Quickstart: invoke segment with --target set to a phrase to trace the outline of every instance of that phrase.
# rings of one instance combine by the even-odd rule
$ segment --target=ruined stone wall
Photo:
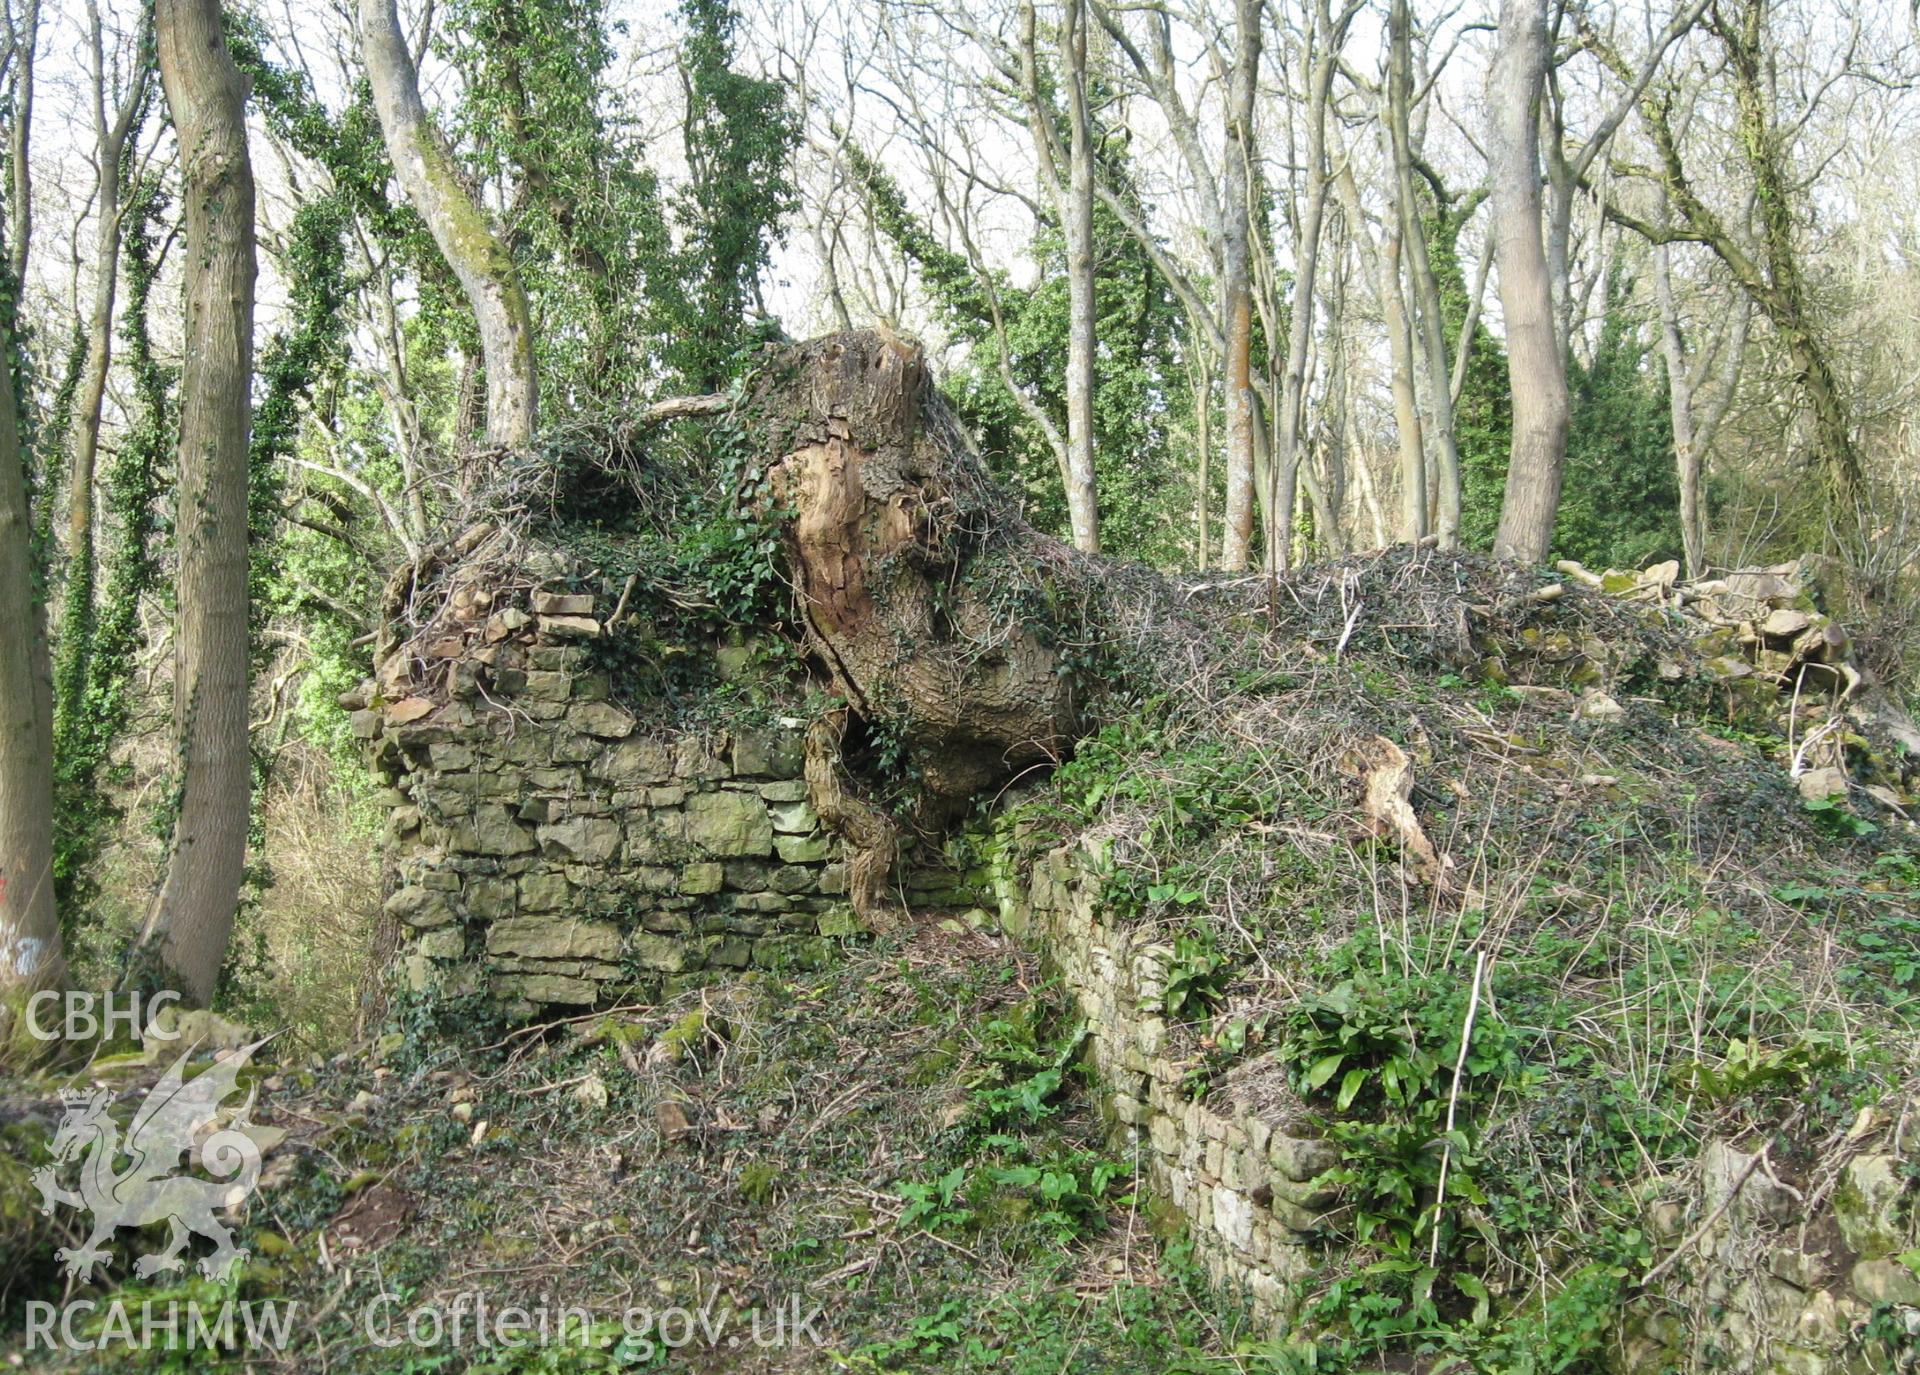
[[[1112,921],[1102,910],[1102,875],[1111,871],[1105,843],[1095,835],[1043,850],[1017,829],[996,854],[994,879],[1003,927],[1044,954],[1077,1002],[1117,1136],[1142,1151],[1151,1188],[1177,1211],[1212,1281],[1246,1293],[1258,1321],[1286,1331],[1322,1262],[1340,1262],[1345,1244],[1323,1222],[1341,1200],[1323,1178],[1340,1157],[1272,1076],[1229,1077],[1200,1102],[1188,1097],[1164,1009],[1172,947]],[[1920,1256],[1920,1219],[1906,1118],[1870,1111],[1862,1114],[1839,1153],[1793,1185],[1767,1161],[1722,1140],[1709,1143],[1688,1176],[1634,1185],[1639,1197],[1654,1197],[1647,1226],[1660,1256],[1680,1249],[1663,1284],[1631,1301],[1612,1340],[1608,1367],[1624,1375],[1713,1370],[1735,1375],[1880,1375],[1897,1370],[1874,1319],[1920,1325],[1920,1274],[1908,1260]]]
[[[1187,1070],[1171,1049],[1164,1001],[1173,948],[1113,922],[1102,913],[1100,875],[1109,868],[1102,842],[1092,837],[1035,854],[1018,831],[995,860],[995,886],[1005,930],[1042,952],[1060,975],[1086,1021],[1091,1059],[1107,1096],[1116,1134],[1141,1152],[1151,1189],[1181,1215],[1198,1258],[1213,1281],[1245,1292],[1257,1320],[1283,1330],[1298,1307],[1302,1284],[1319,1264],[1320,1216],[1334,1196],[1317,1180],[1338,1161],[1335,1148],[1292,1117],[1262,1109],[1257,1091],[1222,1093],[1197,1102],[1182,1087]]]
[[[463,613],[442,617],[431,645],[395,647],[371,682],[349,697],[355,732],[368,742],[375,771],[389,786],[391,895],[385,906],[403,936],[398,966],[415,989],[490,993],[518,1014],[545,1005],[589,1005],[708,968],[786,965],[825,957],[828,937],[852,932],[844,862],[806,799],[799,720],[776,717],[699,730],[644,725],[617,700],[591,649],[603,631],[592,592],[535,591],[501,599],[468,590]]]

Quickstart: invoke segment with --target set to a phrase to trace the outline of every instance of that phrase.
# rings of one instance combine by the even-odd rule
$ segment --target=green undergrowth
[[[1288,1368],[1349,1371],[1447,1355],[1487,1372],[1597,1372],[1627,1301],[1672,1243],[1649,1224],[1658,1204],[1682,1196],[1707,1140],[1768,1141],[1782,1182],[1805,1184],[1819,1147],[1912,1075],[1920,1016],[1920,867],[1910,829],[1870,804],[1803,802],[1786,772],[1787,749],[1749,688],[1717,679],[1651,611],[1554,611],[1554,621],[1479,629],[1468,643],[1340,616],[1358,596],[1301,608],[1284,634],[1204,690],[1166,693],[1092,737],[1048,780],[1003,807],[965,843],[992,863],[1020,869],[1057,844],[1078,843],[1105,915],[1153,933],[1174,951],[1164,1005],[1189,1094],[1253,1109],[1338,1142],[1337,1195],[1300,1331],[1275,1359]],[[1440,863],[1363,802],[1390,740],[1410,768],[1412,811]],[[1607,690],[1622,709],[1604,720],[1580,719],[1573,706],[1592,687]]]
[[[293,1303],[296,1312],[279,1367],[347,1372],[733,1370],[1201,1372],[1247,1339],[1233,1305],[1207,1293],[1178,1235],[1138,1191],[1133,1158],[1109,1148],[1078,1053],[1083,1031],[1033,958],[994,936],[929,928],[867,949],[849,949],[840,968],[781,976],[751,973],[683,987],[663,1000],[535,1030],[447,1023],[460,1009],[406,1009],[371,1054],[278,1073],[263,1086],[255,1119],[285,1129],[242,1235],[253,1256],[233,1282],[131,1280],[125,1264],[158,1238],[123,1232],[111,1284],[76,1292],[100,1302]],[[578,1306],[588,1314],[563,1341],[517,1351],[473,1345],[380,1348],[364,1322],[374,1308],[398,1319],[462,1293],[481,1293],[490,1309]],[[105,1352],[29,1357],[32,1369],[185,1371],[207,1368],[207,1351],[127,1349],[110,1341]],[[822,1342],[763,1352],[751,1342],[752,1318],[797,1304]],[[6,1329],[18,1334],[24,1298],[59,1299],[59,1284],[45,1275],[38,1290],[10,1292]],[[692,1342],[669,1349],[668,1308],[697,1314]],[[630,1307],[661,1315],[659,1327],[628,1330]],[[104,1332],[99,1318],[77,1324],[83,1338]],[[247,1357],[238,1338],[223,1359]]]

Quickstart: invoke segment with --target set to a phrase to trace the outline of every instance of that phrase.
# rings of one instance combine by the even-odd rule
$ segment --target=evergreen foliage
[[[1610,277],[1609,299],[1591,364],[1569,363],[1572,412],[1562,501],[1555,532],[1555,554],[1598,567],[1638,568],[1683,555],[1671,416],[1664,369],[1651,363],[1651,348],[1626,303],[1631,281],[1618,269]]]
[[[150,176],[138,185],[129,200],[122,254],[126,296],[119,328],[135,405],[107,472],[104,514],[116,537],[84,659],[62,644],[62,676],[56,684],[54,881],[57,904],[70,933],[98,890],[91,870],[119,813],[104,788],[118,777],[113,757],[135,709],[133,670],[145,638],[140,616],[141,599],[157,589],[164,524],[158,505],[175,444],[174,370],[156,361],[150,331],[151,293],[160,271],[168,197],[161,182]]]
[[[688,391],[718,391],[737,374],[737,359],[746,343],[749,309],[759,309],[759,280],[778,237],[779,220],[797,203],[791,162],[801,134],[798,119],[782,84],[744,74],[735,68],[735,37],[738,15],[732,0],[685,0],[680,11],[687,28],[679,56],[687,103],[684,146],[691,179],[676,201],[675,217],[685,239],[666,278],[656,283],[666,337],[665,359],[672,375]]]

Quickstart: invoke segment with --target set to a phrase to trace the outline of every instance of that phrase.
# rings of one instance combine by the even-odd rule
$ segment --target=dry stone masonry
[[[644,726],[617,701],[590,648],[603,632],[592,593],[536,590],[520,602],[463,587],[438,621],[430,644],[391,645],[375,679],[344,699],[388,792],[392,891],[385,908],[403,934],[400,967],[411,986],[453,992],[486,991],[521,1013],[542,1005],[588,1005],[703,969],[816,961],[831,937],[853,931],[839,846],[820,826],[802,776],[801,722],[791,717],[703,732]]]
[[[1322,1177],[1339,1162],[1336,1147],[1309,1128],[1274,1118],[1231,1096],[1194,1100],[1183,1085],[1187,1070],[1170,1047],[1165,997],[1173,950],[1150,931],[1128,929],[1103,912],[1101,874],[1111,871],[1105,845],[1097,836],[1034,854],[1021,827],[997,859],[994,880],[1004,929],[1044,952],[1074,998],[1088,1028],[1088,1048],[1122,1146],[1138,1150],[1154,1193],[1173,1207],[1212,1281],[1244,1292],[1258,1320],[1284,1331],[1297,1310],[1305,1281],[1318,1266],[1325,1210],[1336,1200]]]

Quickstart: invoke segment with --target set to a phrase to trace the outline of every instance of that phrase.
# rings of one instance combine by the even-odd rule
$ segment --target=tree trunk
[[[179,552],[172,717],[181,786],[166,875],[147,926],[146,941],[163,972],[184,996],[203,1004],[212,998],[229,942],[243,876],[249,815],[247,467],[255,278],[254,187],[246,143],[245,86],[226,49],[218,0],[156,0],[155,13],[161,79],[182,155],[185,238],[185,348],[181,385],[176,534]]]
[[[1559,349],[1549,271],[1543,242],[1539,158],[1539,106],[1548,56],[1546,0],[1502,0],[1499,38],[1488,80],[1488,155],[1501,302],[1506,326],[1513,423],[1506,489],[1494,549],[1496,555],[1537,563],[1544,560],[1550,547],[1561,489],[1570,410],[1564,356]]]
[[[1069,333],[1066,384],[1069,466],[1068,504],[1073,542],[1082,552],[1097,553],[1100,548],[1095,470],[1095,418],[1096,306],[1095,295],[1093,153],[1087,101],[1087,31],[1086,0],[1067,0],[1061,38],[1070,137],[1064,223],[1069,293]]]
[[[1387,218],[1382,243],[1375,245],[1369,232],[1350,158],[1342,157],[1336,183],[1353,235],[1374,273],[1383,327],[1389,343],[1390,387],[1394,410],[1401,503],[1399,539],[1414,543],[1428,534],[1426,470],[1423,436],[1415,391],[1413,347],[1401,274],[1401,236],[1397,215]],[[1373,510],[1378,500],[1363,461],[1355,472],[1364,475],[1366,499]],[[1376,532],[1382,545],[1387,540],[1383,530]]]
[[[1236,0],[1236,53],[1229,85],[1223,196],[1224,219],[1222,297],[1226,334],[1224,396],[1226,479],[1222,567],[1227,572],[1243,572],[1249,564],[1254,519],[1254,457],[1259,413],[1253,390],[1251,358],[1252,338],[1250,160],[1254,156],[1252,126],[1261,43],[1261,7],[1258,0]],[[1270,538],[1282,539],[1285,535],[1270,531]]]
[[[0,623],[12,629],[0,637],[0,1063],[27,1058],[28,1038],[21,1012],[34,992],[63,985],[66,971],[53,892],[51,695],[44,609],[37,598],[31,559],[31,524],[11,367],[0,367]],[[12,358],[14,344],[12,311],[0,320],[0,357]]]
[[[1063,149],[1052,108],[1041,84],[1036,7],[1028,0],[1020,11],[1019,75],[1039,178],[1048,192],[1065,241],[1069,301],[1068,350],[1064,369],[1067,427],[1063,437],[1050,419],[1040,422],[1059,463],[1074,545],[1086,552],[1098,552],[1098,513],[1094,466],[1094,377],[1096,320],[1092,212],[1094,193],[1091,140],[1086,103],[1085,0],[1066,0],[1059,35],[1060,65],[1067,96],[1068,144]],[[996,333],[1005,334],[997,304],[994,308]],[[1006,372],[1006,379],[1017,400],[1021,394]],[[1031,415],[1039,408],[1022,404]]]
[[[9,255],[12,280],[16,285],[25,283],[31,243],[32,215],[30,149],[37,57],[37,38],[40,22],[40,0],[27,0],[21,19],[14,58],[18,71],[14,94],[12,126],[9,131],[9,154],[12,183],[12,195]]]
[[[363,57],[387,149],[403,192],[423,218],[474,312],[485,362],[487,393],[486,437],[490,446],[518,446],[531,440],[537,420],[537,389],[530,308],[517,272],[507,252],[460,181],[451,155],[434,127],[420,96],[416,70],[399,23],[394,0],[359,0]]]
[[[796,511],[787,528],[789,555],[812,641],[842,695],[864,722],[885,725],[908,751],[924,751],[925,788],[935,797],[966,798],[1005,772],[1057,756],[1076,737],[1077,709],[1069,678],[1056,671],[1055,643],[963,573],[983,549],[1034,590],[1058,576],[1061,595],[1074,595],[1067,583],[1096,566],[1089,558],[1031,530],[989,478],[961,428],[937,397],[919,347],[871,333],[854,333],[795,347],[789,365],[766,371],[760,403],[777,453],[771,483],[779,503]],[[901,642],[916,646],[912,656],[899,655]]]
[[[1210,559],[1211,522],[1212,388],[1212,360],[1203,344],[1196,338],[1192,345],[1197,361],[1193,382],[1193,401],[1196,423],[1197,473],[1196,528],[1196,569],[1202,573],[1208,570]]]
[[[145,29],[137,36],[134,63],[120,107],[109,116],[107,46],[97,4],[88,4],[96,176],[93,298],[86,327],[86,350],[68,424],[67,444],[70,467],[64,600],[56,676],[56,741],[63,752],[70,737],[70,713],[85,710],[84,698],[93,652],[98,555],[95,531],[94,491],[104,402],[111,363],[126,184],[124,154],[146,104],[151,49]]]
[[[1461,502],[1460,466],[1453,422],[1444,320],[1437,283],[1431,268],[1425,231],[1415,190],[1411,138],[1411,18],[1407,0],[1394,0],[1390,13],[1390,44],[1386,122],[1401,236],[1417,320],[1417,351],[1424,368],[1431,408],[1424,431],[1434,445],[1434,532],[1441,548],[1452,548],[1458,543]]]
[[[1326,171],[1326,113],[1332,77],[1345,37],[1347,18],[1335,21],[1327,0],[1319,0],[1315,7],[1316,22],[1307,41],[1311,54],[1306,112],[1307,144],[1304,173],[1305,193],[1295,247],[1296,266],[1284,369],[1280,393],[1277,440],[1273,468],[1278,488],[1270,501],[1276,515],[1267,553],[1268,571],[1277,571],[1289,563],[1287,533],[1291,529],[1297,476],[1300,470],[1307,356],[1312,344],[1319,255],[1328,186]]]
[[[1698,578],[1703,574],[1705,558],[1705,532],[1702,496],[1702,464],[1693,429],[1693,402],[1685,350],[1671,284],[1670,246],[1663,243],[1652,248],[1654,292],[1660,319],[1663,356],[1667,373],[1670,414],[1675,454],[1685,573],[1688,578]]]
[[[68,445],[70,464],[68,527],[65,551],[69,566],[68,602],[63,637],[77,629],[84,639],[93,586],[94,542],[93,494],[104,398],[111,360],[124,196],[124,152],[146,98],[149,48],[145,32],[137,37],[134,63],[122,104],[109,116],[106,40],[97,4],[88,4],[96,176],[93,296],[87,326],[87,350],[69,424]]]
[[[1757,248],[1752,252],[1699,196],[1686,170],[1665,97],[1641,94],[1641,109],[1660,160],[1661,193],[1679,214],[1683,228],[1646,222],[1611,201],[1604,208],[1610,217],[1656,244],[1686,239],[1703,243],[1718,257],[1773,328],[1786,353],[1814,421],[1814,449],[1840,520],[1850,520],[1858,510],[1862,469],[1849,415],[1824,342],[1817,333],[1800,270],[1794,220],[1795,189],[1786,161],[1786,130],[1781,127],[1767,50],[1768,0],[1744,0],[1735,8],[1715,9],[1708,27],[1725,51],[1735,97],[1737,139],[1753,179],[1760,231]],[[1620,54],[1598,41],[1593,48],[1614,73],[1626,80],[1630,72]]]

